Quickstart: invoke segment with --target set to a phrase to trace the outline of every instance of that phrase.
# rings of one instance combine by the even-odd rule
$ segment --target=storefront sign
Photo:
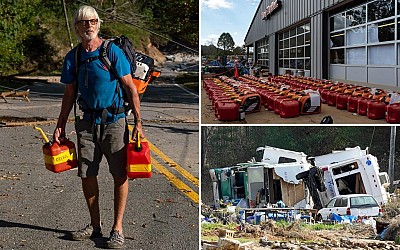
[[[268,6],[267,6],[266,10],[262,12],[261,17],[262,15],[262,20],[266,20],[270,18],[271,15],[282,7],[282,1],[280,0],[276,0],[273,2]]]

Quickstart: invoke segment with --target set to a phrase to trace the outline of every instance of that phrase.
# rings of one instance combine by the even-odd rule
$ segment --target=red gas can
[[[348,110],[350,112],[356,113],[357,111],[358,106],[358,102],[360,98],[359,96],[350,96],[348,99],[347,111]]]
[[[327,96],[327,102],[328,106],[336,106],[336,98],[339,93],[340,92],[330,91]]]
[[[267,97],[272,93],[270,91],[266,90],[261,89],[263,90],[259,90],[256,92],[260,95],[261,101],[261,105],[264,105],[264,107],[267,101]]]
[[[328,89],[322,89],[320,92],[321,98],[321,102],[325,104],[327,103],[328,97],[328,93],[331,91]]]
[[[56,173],[65,171],[77,167],[78,163],[76,155],[75,145],[71,140],[66,140],[61,145],[57,143],[49,144],[51,143],[46,143],[43,147],[43,151],[45,163],[46,168],[51,171]]]
[[[400,123],[400,103],[393,103],[395,104],[390,104],[386,106],[386,121],[389,123]]]
[[[283,96],[278,96],[278,97],[274,99],[274,113],[279,115],[280,113],[280,105],[282,100],[287,99],[287,97]]]
[[[374,100],[370,100],[367,105],[367,117],[370,119],[375,119],[375,120],[379,119],[383,119],[385,118],[386,104],[382,102]]]
[[[363,116],[367,115],[367,105],[370,99],[365,98],[361,98],[358,100],[358,104],[357,113],[359,115],[363,115]]]
[[[280,117],[285,118],[297,117],[300,113],[299,106],[300,103],[298,101],[291,99],[282,99],[280,103]]]
[[[151,160],[150,149],[147,141],[140,142],[140,135],[138,134],[136,142],[131,142],[127,144],[127,176],[132,179],[139,178],[149,178],[152,176],[151,165]]]
[[[336,102],[336,107],[337,109],[346,110],[347,108],[349,96],[348,94],[340,93],[337,95]]]
[[[234,101],[230,99],[223,99],[216,101],[214,104],[213,108],[215,113],[216,113],[218,108],[225,103],[234,103]]]
[[[275,93],[270,95],[269,96],[267,99],[267,107],[268,111],[274,111],[274,98],[282,96],[280,95]]]
[[[216,109],[216,116],[218,120],[225,121],[233,121],[238,120],[239,116],[238,118],[239,113],[238,110],[239,106],[237,103],[229,102],[224,102],[226,103],[221,103]]]

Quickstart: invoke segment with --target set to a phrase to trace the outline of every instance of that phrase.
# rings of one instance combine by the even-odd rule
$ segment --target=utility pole
[[[393,191],[394,172],[394,168],[395,150],[396,130],[396,126],[391,126],[390,144],[389,163],[389,167],[388,169],[390,181],[390,190]]]
[[[73,46],[74,48],[71,35],[70,30],[68,18],[67,13],[65,1],[66,0],[62,0],[63,4],[63,6],[65,18],[67,29],[68,34],[70,42],[70,46],[72,50]]]

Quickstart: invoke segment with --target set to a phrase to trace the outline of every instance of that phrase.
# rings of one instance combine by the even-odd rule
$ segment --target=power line
[[[185,48],[194,52],[198,54],[198,51],[183,44],[173,40],[161,34],[159,34],[146,28],[140,26],[132,22],[122,18],[116,15],[111,14],[99,8],[92,6],[92,7],[98,11],[110,16],[118,20],[129,24],[134,26],[138,28],[146,31],[152,34],[160,37],[164,39],[174,43]],[[89,4],[83,1],[78,0],[76,1],[86,5],[90,5]]]

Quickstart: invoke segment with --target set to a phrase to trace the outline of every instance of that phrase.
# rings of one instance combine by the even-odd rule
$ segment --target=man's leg
[[[124,244],[125,239],[122,230],[122,226],[124,213],[128,194],[128,182],[127,177],[118,177],[113,174],[114,182],[114,222],[110,236],[104,247],[113,249],[118,248],[122,248]]]
[[[127,199],[129,186],[127,177],[121,177],[113,176],[114,180],[114,219],[113,230],[117,231],[121,233],[122,233],[123,225],[122,227],[123,222],[123,218]]]
[[[99,205],[98,196],[99,198],[99,192],[97,180],[97,176],[92,176],[90,177],[82,178],[82,185],[85,198],[89,211],[91,219],[91,223],[84,228],[73,232],[68,236],[72,240],[77,240],[79,241],[91,238],[102,237],[100,218]]]
[[[91,219],[91,225],[95,228],[99,228],[101,227],[100,222],[99,199],[99,191],[97,179],[97,176],[91,176],[86,178],[82,178],[82,186],[85,198],[88,206]]]

